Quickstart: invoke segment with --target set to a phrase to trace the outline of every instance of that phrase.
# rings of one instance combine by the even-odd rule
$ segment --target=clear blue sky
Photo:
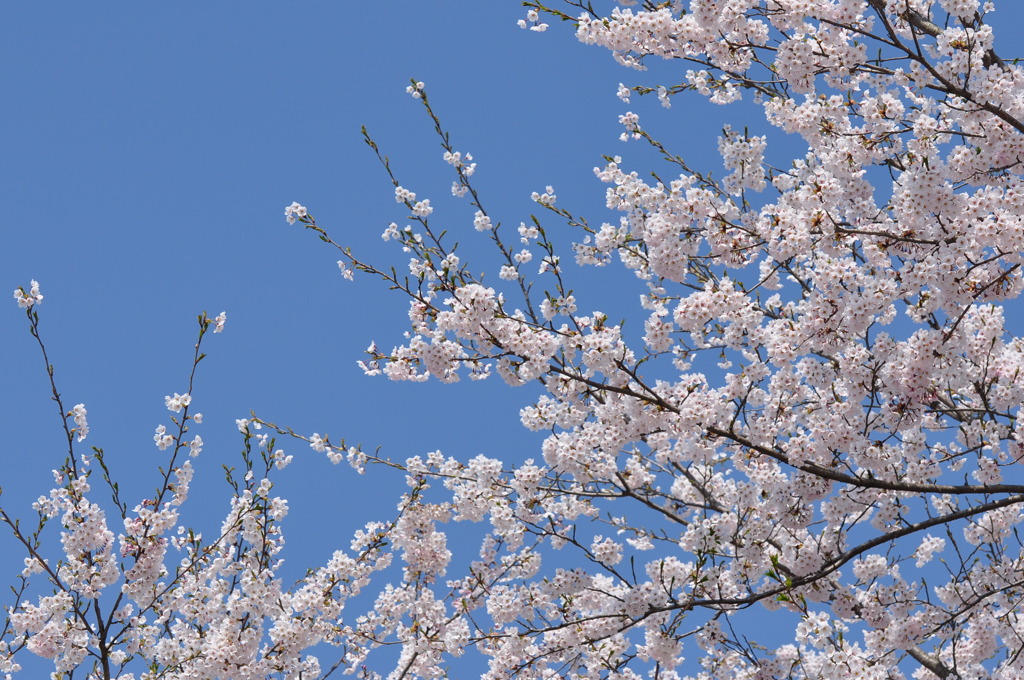
[[[379,239],[388,222],[405,218],[382,169],[358,133],[364,123],[387,154],[404,185],[431,200],[470,253],[487,244],[472,228],[472,208],[449,197],[452,178],[421,107],[404,92],[410,78],[423,79],[458,148],[475,156],[477,186],[494,218],[516,225],[537,210],[529,194],[555,184],[561,204],[600,220],[619,219],[604,209],[604,188],[591,173],[605,153],[640,159],[642,147],[620,143],[617,116],[629,108],[655,116],[709,155],[722,112],[697,102],[665,112],[652,97],[628,107],[615,98],[617,84],[653,82],[617,66],[606,51],[581,46],[564,25],[539,36],[514,25],[525,13],[517,1],[345,3],[326,1],[301,3],[105,3],[101,6],[7,3],[0,10],[0,80],[6,103],[0,110],[0,190],[7,205],[0,262],[6,305],[0,315],[3,507],[31,520],[30,502],[51,488],[51,474],[66,455],[42,363],[10,291],[36,278],[43,288],[42,330],[67,407],[84,401],[92,430],[86,444],[102,447],[130,506],[152,490],[163,457],[152,444],[154,427],[169,422],[163,396],[186,390],[197,313],[228,311],[227,332],[209,337],[192,404],[206,419],[195,431],[206,440],[185,521],[217,527],[228,507],[221,464],[235,465],[241,444],[234,421],[251,411],[305,433],[326,432],[400,459],[438,449],[465,460],[481,453],[510,461],[540,457],[540,437],[521,428],[517,412],[537,394],[533,386],[512,391],[497,379],[448,386],[398,383],[364,376],[355,363],[372,339],[388,350],[406,329],[406,301],[367,276],[348,284],[337,274],[336,254],[284,219],[283,206],[299,200],[340,240],[378,262],[401,264],[408,258]],[[400,477],[382,472],[362,478],[296,442],[283,442],[297,461],[278,478],[278,492],[291,500],[287,556],[292,578],[321,561],[368,520],[389,517],[404,486]],[[20,571],[22,556],[1,536],[0,567],[5,575]],[[609,288],[595,290],[593,306],[604,309]],[[554,238],[567,246],[572,236],[562,230]]]
[[[468,248],[487,245],[472,228],[472,209],[450,198],[451,175],[420,106],[404,92],[410,76],[424,81],[458,148],[476,156],[478,186],[493,216],[514,225],[536,210],[529,193],[555,184],[561,204],[600,219],[618,219],[604,209],[604,188],[591,173],[605,153],[640,159],[642,148],[618,142],[618,115],[631,108],[659,119],[669,131],[700,125],[702,112],[722,113],[696,102],[664,111],[652,97],[627,107],[615,97],[616,84],[652,81],[616,65],[606,51],[580,45],[564,25],[540,35],[516,28],[524,12],[516,1],[427,3],[410,0],[386,4],[311,2],[285,6],[217,3],[66,5],[59,10],[32,2],[4,6],[1,83],[7,104],[0,111],[0,185],[8,206],[0,265],[5,291],[38,279],[43,289],[42,328],[67,406],[85,402],[92,431],[87,443],[104,448],[126,490],[149,491],[161,456],[152,443],[153,429],[168,418],[162,396],[185,390],[197,313],[228,311],[227,332],[209,338],[193,405],[207,417],[199,432],[208,443],[198,472],[218,513],[226,497],[219,465],[234,462],[240,443],[233,421],[250,411],[308,433],[325,431],[400,458],[437,449],[465,459],[481,453],[513,460],[539,455],[538,437],[519,426],[517,411],[537,394],[533,386],[513,391],[497,380],[449,386],[395,383],[365,376],[355,364],[371,339],[390,349],[406,329],[405,300],[364,276],[349,284],[337,274],[336,254],[284,219],[283,206],[303,202],[334,235],[379,262],[403,263],[407,257],[378,237],[388,222],[405,218],[385,175],[358,132],[364,123],[390,158],[403,184],[431,200]],[[50,472],[64,456],[41,360],[12,298],[0,318],[3,361],[4,506],[27,513],[27,503],[49,488]],[[300,459],[280,480],[283,494],[332,509],[330,535],[340,539],[382,507],[390,512],[402,484],[386,476],[358,479],[295,442],[284,447]],[[720,121],[707,117],[708,131],[689,140],[712,150]],[[303,504],[296,499],[291,547],[305,545],[300,522]],[[309,549],[329,552],[320,529],[314,530]]]
[[[65,456],[41,360],[9,292],[35,278],[43,286],[42,329],[67,406],[85,402],[92,431],[87,443],[103,447],[131,505],[156,483],[153,429],[169,419],[162,397],[185,390],[198,312],[228,312],[226,333],[209,337],[193,406],[206,415],[195,492],[217,525],[227,506],[220,465],[235,463],[240,443],[234,421],[251,411],[305,433],[327,432],[401,459],[437,449],[464,459],[483,453],[513,461],[539,456],[539,437],[518,425],[518,410],[537,393],[532,386],[513,391],[500,382],[416,385],[365,377],[355,363],[371,339],[390,349],[405,329],[405,300],[363,275],[350,284],[339,277],[333,252],[283,218],[283,206],[299,200],[339,239],[378,262],[404,263],[405,257],[378,238],[387,223],[404,219],[385,175],[358,133],[364,123],[388,155],[403,184],[434,203],[468,249],[487,245],[472,229],[472,209],[450,199],[451,176],[420,107],[404,91],[410,77],[423,80],[457,147],[476,156],[477,184],[494,218],[515,225],[536,210],[529,193],[552,183],[563,205],[599,221],[618,219],[604,209],[604,187],[591,174],[603,154],[621,154],[641,172],[652,168],[640,145],[619,143],[617,116],[629,109],[698,165],[720,172],[714,140],[724,121],[760,132],[764,118],[682,97],[667,112],[651,97],[625,105],[615,97],[617,84],[658,84],[659,78],[621,69],[604,50],[580,45],[564,25],[539,36],[515,27],[524,12],[516,0],[361,3],[324,0],[299,3],[106,2],[100,5],[21,2],[0,7],[0,81],[5,103],[0,112],[0,190],[6,206],[0,272],[7,302],[0,316],[4,507],[29,518],[31,500],[50,489],[50,472]],[[297,573],[323,558],[367,520],[391,511],[403,484],[385,473],[360,478],[297,443],[283,443],[297,460],[279,479],[281,494],[292,499],[288,559]],[[10,554],[0,558],[4,575],[21,566]],[[610,287],[594,292],[588,306],[603,306]],[[554,239],[568,245],[571,236],[556,230]]]

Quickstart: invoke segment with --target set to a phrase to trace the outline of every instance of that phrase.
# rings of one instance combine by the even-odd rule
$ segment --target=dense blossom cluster
[[[273,575],[280,565],[283,542],[281,523],[288,513],[288,502],[271,494],[270,472],[287,466],[291,459],[251,420],[238,421],[246,446],[242,470],[228,474],[235,493],[219,532],[211,541],[181,525],[180,508],[187,502],[194,472],[191,459],[202,452],[203,439],[189,430],[203,421],[201,413],[190,414],[191,392],[164,397],[173,423],[156,427],[156,444],[168,454],[163,483],[154,495],[131,508],[120,502],[116,485],[104,473],[103,478],[113,495],[116,519],[94,500],[91,478],[97,467],[107,470],[101,449],[84,456],[74,446],[88,431],[82,403],[67,412],[68,460],[55,474],[55,489],[34,504],[41,520],[33,532],[0,509],[0,518],[28,550],[15,604],[10,608],[0,647],[0,675],[8,678],[22,668],[15,656],[23,650],[52,661],[55,678],[77,677],[83,669],[90,678],[150,679],[163,678],[318,678],[325,670],[306,650],[326,641],[346,649],[353,644],[352,629],[341,616],[346,600],[359,594],[371,575],[389,566],[393,556],[383,549],[397,523],[376,524],[355,534],[350,550],[337,550],[328,564],[310,571],[300,586],[289,590]],[[44,556],[41,540],[46,523],[59,523],[62,557],[54,562]],[[223,329],[225,313],[211,320],[202,314],[195,363],[199,363],[203,334]],[[26,591],[29,579],[45,577],[54,591],[31,602]],[[33,335],[38,336],[38,315],[29,307]]]
[[[87,433],[84,405],[65,413],[70,455],[53,492],[37,502],[41,517],[61,522],[65,560],[51,565],[11,518],[1,515],[30,550],[22,577],[48,577],[54,593],[15,605],[0,648],[0,672],[13,672],[22,648],[53,660],[59,672],[90,664],[91,678],[312,678],[331,671],[306,651],[323,641],[341,648],[340,667],[367,679],[446,678],[455,659],[472,647],[486,659],[485,680],[574,678],[591,680],[946,679],[1024,678],[1023,426],[1024,350],[1010,311],[1024,288],[1024,69],[995,52],[993,3],[963,0],[694,0],[668,3],[621,2],[604,15],[589,3],[565,2],[566,11],[531,1],[521,27],[543,31],[542,17],[573,20],[579,41],[608,49],[622,65],[641,70],[652,57],[679,61],[678,83],[618,89],[620,99],[651,93],[662,103],[691,92],[721,105],[753,98],[770,126],[800,151],[779,163],[769,134],[754,135],[726,125],[719,143],[724,178],[696,170],[625,112],[623,139],[650,143],[675,169],[641,174],[613,155],[595,172],[616,219],[596,226],[568,212],[549,186],[532,200],[581,232],[573,251],[578,266],[622,264],[640,302],[636,336],[602,311],[583,309],[567,267],[537,217],[511,235],[485,208],[471,180],[477,165],[451,145],[419,80],[408,86],[440,132],[444,161],[456,175],[452,193],[470,202],[464,232],[451,242],[433,221],[434,206],[402,185],[372,139],[410,223],[388,225],[382,238],[401,247],[406,271],[363,261],[342,246],[297,202],[284,215],[340,249],[342,273],[372,273],[409,296],[407,340],[387,353],[371,343],[363,370],[399,381],[499,378],[511,386],[537,384],[543,393],[520,413],[523,426],[546,434],[536,457],[510,463],[482,455],[466,460],[436,452],[389,462],[318,433],[306,438],[255,417],[237,421],[246,444],[245,467],[219,535],[210,541],[177,526],[203,439],[189,434],[192,390],[165,398],[172,420],[156,429],[156,445],[170,457],[163,490],[133,508],[118,504],[124,531],[116,539],[103,509],[89,498],[88,459],[75,453],[72,431]],[[361,473],[374,462],[403,469],[408,486],[394,517],[357,529],[350,545],[289,590],[276,577],[288,504],[274,495],[270,474],[290,460],[270,433],[289,435]],[[472,234],[495,247],[500,261],[486,280],[470,271],[453,243]],[[474,557],[460,561],[448,522],[478,522],[484,534]],[[38,284],[14,292],[36,330]],[[400,647],[390,671],[374,666],[375,650],[391,644]],[[92,613],[113,585],[117,607],[97,619]],[[364,615],[344,610],[363,591],[373,601]]]

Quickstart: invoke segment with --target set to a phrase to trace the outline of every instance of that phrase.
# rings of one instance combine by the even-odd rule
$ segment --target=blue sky
[[[45,297],[41,325],[67,406],[84,401],[92,430],[88,443],[104,448],[129,498],[152,488],[160,457],[151,440],[154,427],[168,419],[162,396],[185,390],[197,313],[228,311],[227,332],[209,338],[192,407],[207,416],[200,433],[208,443],[198,475],[211,480],[210,500],[225,502],[219,465],[234,462],[240,443],[233,421],[251,411],[304,432],[329,432],[401,459],[436,449],[465,459],[481,453],[516,460],[539,455],[538,438],[518,425],[518,411],[536,392],[532,386],[512,391],[496,380],[447,386],[397,383],[365,377],[355,363],[372,339],[389,349],[406,329],[404,300],[367,276],[348,284],[337,273],[335,254],[283,218],[283,206],[299,200],[339,239],[377,262],[404,263],[405,257],[378,237],[389,221],[404,219],[383,171],[358,133],[364,123],[387,154],[404,185],[432,200],[470,250],[488,245],[472,228],[472,209],[450,198],[451,177],[425,115],[404,90],[411,77],[423,80],[457,147],[476,156],[477,185],[493,216],[514,225],[536,211],[529,194],[553,183],[561,204],[597,219],[618,219],[603,208],[604,187],[591,174],[604,153],[641,158],[642,147],[619,143],[617,84],[647,82],[618,66],[605,51],[580,45],[562,25],[540,35],[515,27],[524,13],[517,2],[401,2],[381,13],[368,4],[324,2],[278,5],[108,3],[101,9],[70,4],[58,11],[28,2],[3,7],[2,84],[9,105],[0,110],[1,182],[9,206],[0,266],[7,290],[38,279]],[[16,512],[45,490],[64,454],[41,360],[13,299],[0,321],[4,352],[2,426],[6,435],[3,503]],[[282,494],[341,509],[352,521],[330,517],[341,537],[373,515],[375,504],[390,511],[402,485],[398,479],[358,480],[294,443],[284,447],[301,459],[280,479]],[[700,101],[665,111],[651,97],[632,106],[687,134],[687,145],[712,151],[715,137],[690,131],[719,124]],[[589,274],[603,305],[602,278]],[[325,547],[316,528],[309,548]],[[567,245],[572,237],[562,230],[554,237]]]
[[[516,225],[537,210],[529,194],[555,184],[560,204],[599,220],[618,219],[604,209],[604,188],[591,173],[604,153],[642,159],[642,147],[620,143],[617,116],[629,108],[655,116],[705,158],[713,151],[721,112],[698,101],[665,112],[652,97],[628,107],[615,98],[617,84],[652,82],[615,64],[607,52],[578,44],[566,26],[539,35],[515,27],[524,12],[517,2],[399,0],[385,4],[322,2],[271,4],[109,2],[98,6],[8,3],[1,9],[0,80],[7,104],[0,111],[0,180],[7,206],[0,270],[6,291],[38,279],[43,289],[42,330],[66,406],[85,402],[92,431],[86,444],[102,447],[130,507],[154,487],[163,457],[153,445],[153,428],[169,421],[162,397],[186,389],[198,312],[228,312],[226,333],[208,337],[192,406],[206,417],[196,432],[206,441],[185,521],[219,527],[229,499],[220,465],[235,465],[241,442],[234,422],[251,411],[305,433],[326,432],[400,459],[438,449],[465,460],[481,453],[514,461],[540,456],[540,436],[521,428],[517,412],[537,394],[533,385],[513,391],[497,380],[450,385],[394,383],[364,376],[355,363],[371,340],[390,349],[406,330],[405,300],[366,276],[348,284],[338,274],[334,253],[283,218],[283,206],[299,200],[337,237],[376,262],[402,264],[406,258],[379,238],[387,223],[404,219],[385,174],[358,133],[364,124],[388,155],[403,184],[434,203],[452,231],[464,231],[465,254],[488,245],[472,228],[472,208],[450,198],[451,175],[425,115],[404,90],[410,78],[423,80],[458,149],[475,155],[477,186],[494,218]],[[65,456],[43,364],[12,299],[0,317],[2,361],[3,507],[29,519],[31,502],[51,487],[51,472]],[[297,443],[283,443],[297,460],[278,480],[278,493],[290,499],[288,566],[296,577],[323,559],[368,520],[390,515],[404,486],[400,477],[383,473],[361,478]],[[592,305],[607,309],[614,286],[590,272]],[[0,568],[12,575],[22,564],[5,537],[0,539]],[[562,227],[554,239],[567,246],[572,237]]]
[[[0,109],[0,186],[6,202],[0,291],[39,280],[45,297],[41,328],[67,406],[85,402],[92,431],[87,443],[103,447],[130,505],[153,487],[162,457],[151,441],[156,425],[169,422],[163,396],[185,391],[198,312],[228,312],[226,333],[208,338],[192,404],[205,416],[193,511],[219,525],[228,497],[219,466],[235,463],[241,444],[234,421],[251,411],[305,433],[326,432],[400,459],[438,449],[465,460],[481,453],[511,461],[540,456],[539,437],[519,426],[518,410],[537,394],[533,386],[512,390],[497,380],[452,385],[395,383],[365,376],[355,363],[371,340],[388,350],[406,329],[405,300],[365,275],[348,284],[338,274],[335,254],[283,218],[283,207],[302,202],[333,235],[373,261],[401,265],[406,258],[379,238],[388,222],[404,220],[386,176],[358,132],[364,124],[391,160],[403,185],[432,200],[451,231],[464,233],[464,261],[488,243],[472,230],[472,208],[450,198],[451,175],[426,117],[404,90],[410,78],[422,79],[457,148],[472,153],[479,165],[475,180],[492,216],[514,226],[537,210],[529,194],[554,184],[561,205],[598,221],[618,219],[604,209],[604,188],[591,173],[603,154],[622,154],[628,166],[649,171],[651,155],[637,145],[618,142],[617,116],[629,109],[696,166],[721,172],[714,142],[723,122],[761,133],[764,118],[742,107],[716,108],[695,98],[677,98],[669,111],[650,97],[625,105],[615,97],[617,84],[658,84],[658,75],[623,70],[605,50],[580,45],[564,25],[539,35],[515,27],[524,12],[516,0],[362,3],[323,0],[300,3],[134,3],[73,4],[7,3],[0,9],[0,81],[6,105]],[[2,505],[28,518],[32,500],[50,488],[50,472],[65,456],[44,368],[20,311],[11,299],[0,317],[3,452]],[[291,499],[288,564],[298,572],[322,559],[366,521],[391,511],[404,485],[395,475],[356,476],[297,443],[283,443],[297,460],[278,480],[280,493]],[[614,279],[589,271],[583,309],[623,303]],[[568,245],[572,235],[549,220],[556,241]],[[0,562],[7,575],[21,566],[9,553]]]

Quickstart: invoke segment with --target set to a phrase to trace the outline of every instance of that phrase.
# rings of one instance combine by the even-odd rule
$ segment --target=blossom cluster
[[[32,280],[30,285],[30,289],[26,292],[22,286],[14,290],[14,298],[20,308],[29,308],[41,303],[44,297],[40,292],[38,281]]]
[[[453,518],[489,522],[493,530],[472,573],[482,580],[489,565],[530,564],[529,571],[488,583],[485,593],[460,580],[463,607],[485,611],[491,623],[470,629],[490,661],[490,678],[566,671],[589,677],[633,677],[646,662],[649,673],[679,672],[693,653],[711,677],[889,677],[917,664],[916,677],[1013,677],[1022,671],[1014,578],[1023,558],[1009,537],[1022,520],[1023,489],[1010,474],[1024,457],[1017,415],[1024,401],[1022,345],[1002,308],[1024,289],[1022,179],[1024,70],[996,56],[987,17],[994,7],[973,2],[739,1],[622,5],[574,17],[580,41],[607,48],[622,65],[642,70],[653,57],[687,61],[679,82],[617,90],[620,100],[651,92],[663,106],[686,91],[726,105],[752,94],[773,130],[798,152],[769,163],[769,135],[726,126],[718,144],[725,177],[695,170],[640,124],[639,108],[622,114],[623,140],[646,141],[684,171],[674,176],[631,171],[618,156],[596,169],[609,208],[622,215],[595,228],[555,203],[553,189],[532,199],[585,234],[574,246],[577,264],[606,266],[618,260],[640,280],[643,336],[639,345],[601,311],[580,309],[557,251],[538,222],[520,226],[523,249],[512,248],[478,211],[471,225],[495,242],[503,259],[496,279],[438,277],[423,265],[449,257],[442,243],[403,239],[421,286],[410,290],[410,334],[389,353],[374,347],[366,371],[405,381],[498,375],[512,386],[539,380],[545,393],[521,412],[523,425],[546,433],[542,466],[434,458],[408,462],[411,479],[444,479]],[[731,626],[738,609],[755,604],[796,614],[792,641],[757,654]],[[588,569],[543,569],[544,548],[525,550],[529,538],[548,548],[577,550]],[[534,294],[521,265],[535,258],[550,284]],[[524,29],[560,13],[539,3],[529,3]],[[992,557],[958,561],[965,545]],[[434,538],[436,568],[452,569]],[[408,642],[407,653],[427,655],[425,643]],[[518,484],[527,467],[541,483]],[[957,566],[943,573],[928,570],[938,561]]]

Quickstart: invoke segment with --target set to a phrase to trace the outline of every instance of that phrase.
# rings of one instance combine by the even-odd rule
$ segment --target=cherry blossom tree
[[[625,112],[623,139],[651,146],[667,164],[648,181],[615,156],[596,169],[614,218],[599,224],[561,206],[551,186],[532,197],[547,214],[510,227],[491,214],[474,185],[475,159],[455,146],[420,81],[408,87],[434,125],[453,179],[451,200],[466,207],[465,225],[438,227],[432,202],[407,187],[368,132],[364,137],[391,180],[402,217],[383,231],[404,252],[402,270],[354,254],[298,202],[285,215],[339,251],[341,273],[362,286],[377,278],[409,297],[410,333],[390,352],[371,344],[363,369],[399,381],[486,379],[539,387],[539,397],[520,412],[524,427],[548,433],[534,457],[513,461],[428,454],[396,462],[317,434],[307,436],[256,416],[238,423],[245,446],[230,513],[212,540],[178,526],[201,442],[190,391],[165,398],[171,417],[153,437],[168,456],[161,490],[134,506],[121,500],[100,451],[80,452],[88,430],[86,407],[64,405],[53,382],[68,448],[53,491],[38,501],[39,523],[31,529],[0,513],[27,554],[2,638],[0,670],[13,673],[24,651],[54,660],[58,677],[120,678],[316,678],[338,671],[370,678],[433,678],[471,673],[487,678],[919,678],[1024,678],[1024,558],[1021,547],[1024,345],[1006,312],[1021,294],[1024,241],[1024,71],[994,47],[995,3],[970,0],[701,0],[607,7],[581,0],[558,5],[528,2],[520,27],[540,32],[571,26],[580,42],[607,48],[623,66],[643,70],[655,57],[671,60],[676,79],[658,87],[619,87],[622,100],[653,94],[665,105],[699,94],[721,105],[753,99],[786,149],[776,160],[767,139],[726,126],[718,145],[727,174],[717,179],[706,159],[687,159]],[[271,477],[290,460],[277,441],[297,440],[368,475],[397,467],[409,483],[394,515],[354,530],[352,542],[291,587],[277,577],[287,503],[273,495]],[[620,267],[641,290],[631,326],[579,306],[572,282],[581,267]],[[459,520],[480,527],[482,538],[471,559],[456,559],[450,541]],[[14,292],[54,378],[39,331],[39,286]],[[455,244],[475,237],[499,259],[483,276]],[[53,564],[40,550],[50,521],[59,521],[64,558]],[[206,334],[225,322],[200,315],[193,376]],[[97,475],[111,493],[112,513],[94,500]],[[332,666],[318,661],[323,643],[339,648]],[[567,231],[576,240],[569,252],[554,244]],[[454,666],[470,648],[483,662]],[[33,595],[36,579],[50,584],[47,595]]]

